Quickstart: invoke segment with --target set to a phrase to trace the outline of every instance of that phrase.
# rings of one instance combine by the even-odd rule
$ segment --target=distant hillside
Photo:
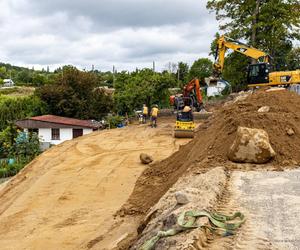
[[[5,79],[10,79],[10,78],[18,85],[32,85],[37,86],[45,84],[51,80],[51,75],[52,77],[54,73],[48,71],[42,70],[36,70],[23,67],[16,66],[9,64],[4,63],[0,63],[0,83]]]
[[[9,64],[0,62],[0,83],[1,85],[4,79],[12,79],[17,85],[34,86],[40,86],[51,83],[55,82],[55,78],[62,72],[62,68],[58,68],[52,72],[49,71],[49,68],[40,70],[28,69],[30,68],[16,66]],[[106,86],[113,87],[113,74],[110,72],[101,72],[97,70],[94,70],[93,73],[96,74],[98,81],[98,86]]]

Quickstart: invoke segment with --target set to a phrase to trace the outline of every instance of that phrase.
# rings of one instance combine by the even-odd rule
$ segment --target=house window
[[[73,138],[76,138],[83,135],[83,129],[73,129]]]
[[[34,133],[38,134],[39,130],[36,128],[30,128],[29,127],[28,132],[32,134],[33,133]]]
[[[52,140],[60,140],[60,129],[56,128],[52,128],[51,130]]]

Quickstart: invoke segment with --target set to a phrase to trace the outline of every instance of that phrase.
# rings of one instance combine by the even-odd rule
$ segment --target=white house
[[[32,117],[28,119],[18,120],[16,123],[17,126],[23,129],[28,132],[36,132],[41,139],[43,149],[48,148],[51,144],[56,145],[68,140],[87,134],[91,133],[101,127],[101,124],[95,121],[91,120],[82,120],[71,118],[57,116],[51,115],[44,115],[40,116]]]
[[[3,87],[11,87],[15,85],[15,83],[11,80],[13,79],[4,79],[3,82]]]
[[[210,97],[215,96],[222,95],[222,91],[227,87],[231,87],[229,83],[227,81],[221,80],[219,80],[217,81],[212,84],[208,84],[207,91],[207,96]]]

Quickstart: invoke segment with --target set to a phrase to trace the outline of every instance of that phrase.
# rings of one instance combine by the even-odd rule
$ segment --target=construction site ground
[[[154,249],[300,249],[300,181],[299,163],[300,132],[298,126],[300,119],[300,96],[286,92],[276,93],[259,92],[249,95],[240,95],[233,100],[210,107],[213,114],[207,121],[201,122],[194,139],[175,139],[172,135],[174,118],[160,119],[158,129],[153,129],[145,125],[132,125],[126,128],[96,132],[54,147],[42,154],[11,180],[1,185],[0,194],[0,249],[139,249],[142,243],[154,235],[162,223],[170,214],[189,209],[211,209],[227,214],[240,211],[246,215],[246,221],[235,235],[227,237],[215,237],[200,229],[193,230],[160,240]],[[238,126],[266,129],[269,135],[272,146],[277,154],[269,164],[243,164],[230,162],[227,158],[227,151],[234,139],[235,132]],[[193,197],[187,205],[177,207],[174,192],[183,190]],[[139,158],[140,153],[146,153],[154,157],[155,162],[147,166],[141,164]],[[270,104],[270,112],[261,114],[257,112],[258,108]],[[291,136],[286,133],[287,129],[292,129],[295,133]]]
[[[145,125],[138,126],[134,125],[127,128],[110,130],[97,132],[62,144],[52,148],[36,159],[8,183],[4,183],[0,195],[0,241],[1,249],[75,249],[86,248],[89,242],[100,232],[105,234],[113,223],[113,216],[127,200],[134,187],[136,180],[146,167],[139,162],[139,153],[146,153],[152,155],[156,161],[166,158],[179,148],[179,145],[189,141],[185,139],[175,140],[172,136],[172,130],[173,120],[166,120],[155,129]]]

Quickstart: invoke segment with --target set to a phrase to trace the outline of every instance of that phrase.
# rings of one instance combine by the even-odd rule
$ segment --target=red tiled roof
[[[29,118],[29,120],[33,120],[38,121],[47,122],[59,124],[67,125],[84,127],[89,128],[98,128],[97,124],[94,123],[90,120],[83,120],[71,118],[63,117],[52,115],[41,115],[43,116],[38,116]]]

